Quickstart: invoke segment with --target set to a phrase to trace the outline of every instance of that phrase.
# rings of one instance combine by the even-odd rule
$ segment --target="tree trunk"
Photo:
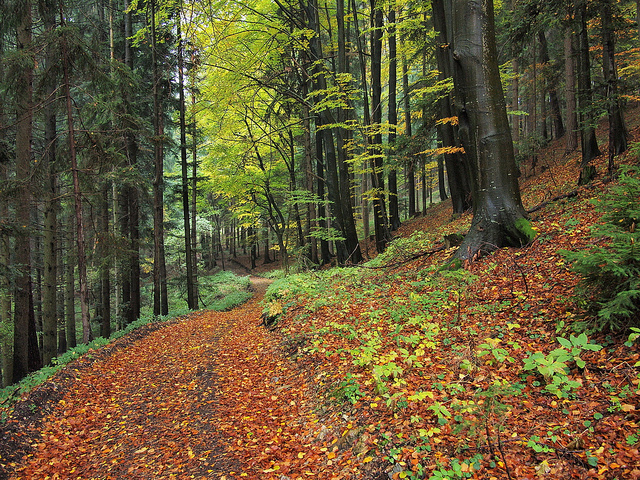
[[[140,290],[140,276],[141,272],[140,263],[139,226],[139,195],[137,186],[133,184],[124,184],[120,202],[121,208],[121,235],[129,240],[129,254],[121,266],[121,281],[124,324],[129,324],[139,318],[141,297]],[[130,39],[133,35],[132,20],[132,13],[127,11],[130,5],[129,0],[125,0],[124,34],[124,50],[125,64],[133,73],[134,67],[134,56]],[[138,146],[134,131],[139,127],[133,121],[127,120],[125,123],[127,130],[125,134],[125,145],[128,163],[133,168],[137,166]],[[129,91],[124,92],[125,114],[128,118],[133,115]]]
[[[188,164],[186,130],[186,109],[185,94],[184,71],[184,49],[181,28],[181,19],[179,14],[177,20],[178,47],[177,45],[178,64],[179,117],[182,187],[183,223],[185,234],[184,240],[185,248],[186,279],[187,289],[187,300],[188,308],[192,310],[196,309],[196,298],[194,286],[192,248],[191,234],[189,184],[188,177]]]
[[[15,82],[16,116],[17,121],[15,145],[16,149],[16,180],[19,186],[15,209],[18,224],[24,226],[20,236],[16,239],[15,260],[20,269],[15,280],[14,345],[12,384],[19,381],[29,373],[29,319],[32,315],[30,293],[31,251],[28,230],[30,224],[31,206],[31,167],[33,106],[32,105],[33,59],[29,55],[32,39],[31,34],[32,24],[31,1],[18,2],[17,49],[29,61],[23,61],[19,76],[19,81]]]
[[[452,13],[453,39],[454,80],[460,130],[463,146],[470,161],[473,177],[473,218],[471,227],[456,255],[460,259],[470,261],[482,254],[504,246],[521,246],[532,241],[532,231],[526,219],[520,196],[514,153],[498,66],[495,39],[493,0],[453,0],[450,4]]]
[[[83,328],[83,343],[88,344],[93,338],[89,318],[89,294],[87,276],[83,211],[82,200],[82,193],[80,188],[79,171],[77,160],[75,140],[75,132],[72,101],[70,89],[69,62],[66,41],[62,38],[62,57],[67,120],[69,149],[73,182],[74,202],[76,230],[78,277],[80,294],[81,320]],[[64,15],[60,4],[60,17],[61,25],[65,25]]]
[[[566,104],[566,110],[567,124],[566,129],[568,133],[566,140],[566,153],[572,152],[578,148],[578,138],[576,92],[575,59],[573,45],[573,36],[570,30],[565,31],[564,48],[565,64]]]
[[[457,132],[458,128],[450,121],[445,121],[438,124],[437,129],[442,145],[448,150],[444,155],[453,210],[453,214],[460,214],[472,207],[471,182],[471,176],[468,157],[462,151]],[[439,72],[439,80],[442,81],[453,76],[453,70],[451,52],[452,34],[449,30],[451,24],[447,22],[447,18],[450,14],[445,10],[445,0],[432,0],[433,16],[434,27],[437,41],[436,56]],[[441,119],[451,119],[454,115],[452,93],[442,97],[438,101],[439,114]]]
[[[191,89],[192,107],[192,166],[191,209],[192,213],[191,220],[191,237],[192,245],[191,249],[192,255],[192,260],[194,291],[194,308],[198,310],[199,294],[198,269],[197,246],[197,192],[198,170],[197,147],[197,134],[196,111],[196,91],[195,86]]]
[[[74,273],[76,263],[73,246],[75,237],[74,233],[75,227],[75,215],[69,215],[66,249],[65,282],[64,280],[65,290],[65,322],[67,345],[69,349],[77,347],[76,324],[75,301],[75,277]]]
[[[409,86],[408,61],[404,52],[402,58],[403,86],[404,108],[404,113],[405,135],[408,139],[412,139],[411,107],[410,103]],[[416,195],[415,172],[415,159],[409,151],[407,157],[406,180],[408,199],[408,215],[411,219],[416,213]]]
[[[56,109],[54,102],[56,86],[56,79],[50,72],[45,81],[45,96],[44,121],[45,149],[42,168],[47,173],[44,188],[43,262],[44,271],[43,278],[43,329],[42,344],[43,364],[48,366],[57,354],[57,254],[58,249],[57,234],[57,217],[58,201],[56,163],[57,144]],[[41,13],[47,32],[53,32],[57,26],[55,22],[57,1],[46,1],[40,5]],[[45,68],[48,72],[56,62],[57,49],[52,42],[47,47],[45,62]]]
[[[166,293],[166,272],[164,262],[164,242],[163,191],[164,187],[163,174],[163,148],[161,111],[159,85],[160,79],[157,50],[156,13],[156,1],[152,0],[150,13],[151,23],[152,76],[153,86],[154,164],[153,194],[154,240],[153,290],[154,294],[153,302],[155,316],[165,315],[168,313]]]
[[[388,117],[390,128],[388,139],[388,146],[392,155],[395,155],[396,149],[395,144],[397,133],[398,116],[396,92],[397,92],[397,46],[395,1],[392,1],[389,7],[388,22],[389,20],[388,36],[389,58],[388,109]],[[388,179],[389,183],[389,228],[393,231],[397,230],[401,224],[399,210],[399,203],[397,177],[397,162],[391,162]]]
[[[564,136],[565,132],[564,124],[562,120],[560,104],[555,86],[557,82],[555,78],[549,78],[549,75],[545,75],[545,81],[549,95],[552,119],[554,127],[555,137],[560,138]],[[540,29],[538,36],[541,47],[541,60],[544,65],[550,66],[551,61],[548,51],[547,39],[544,32]]]
[[[382,141],[382,133],[376,133],[370,137],[371,173],[373,196],[374,229],[376,245],[376,250],[380,253],[384,251],[390,238],[388,221],[386,209]],[[377,0],[370,0],[371,10],[371,87],[372,91],[371,106],[371,124],[374,128],[382,124],[382,85],[381,81],[382,63],[382,30],[384,26],[384,18],[382,9]]]
[[[602,14],[603,60],[603,70],[606,92],[609,128],[608,165],[608,173],[611,177],[615,171],[614,157],[622,153],[627,149],[628,135],[624,120],[622,108],[618,93],[617,82],[617,68],[615,58],[615,33],[613,28],[612,13],[613,4],[612,0],[605,0],[602,5]]]
[[[102,257],[99,268],[100,273],[101,311],[100,335],[104,338],[109,338],[111,333],[111,281],[110,277],[111,271],[111,256],[109,248],[105,243],[110,236],[110,228],[109,193],[111,189],[109,182],[104,182],[102,189],[102,198],[100,199],[101,207],[100,228],[103,239],[102,253]]]
[[[314,194],[314,183],[312,157],[313,159],[312,146],[310,112],[308,106],[303,105],[303,136],[304,158],[305,184],[308,191]],[[319,264],[317,238],[310,236],[312,228],[316,223],[317,216],[316,211],[316,205],[312,202],[308,202],[307,207],[307,213],[305,229],[305,235],[309,237],[310,249],[309,253],[311,262],[315,264]]]
[[[589,44],[587,25],[587,9],[586,0],[581,0],[574,5],[576,10],[578,49],[578,106],[580,111],[579,122],[582,155],[580,167],[581,171],[578,183],[581,185],[589,183],[595,175],[595,168],[590,162],[601,154],[597,143],[595,121],[592,112],[593,105],[591,81]]]
[[[448,196],[447,195],[445,181],[445,174],[444,161],[442,156],[439,156],[437,163],[438,181],[439,197],[440,201],[447,200]]]
[[[512,99],[511,110],[516,113],[513,114],[511,118],[511,124],[512,140],[514,144],[514,154],[518,156],[518,147],[520,139],[520,132],[521,124],[519,110],[520,112],[519,97],[520,93],[519,80],[520,76],[519,71],[519,60],[515,57],[512,61],[512,66],[514,78],[513,78],[511,91]]]

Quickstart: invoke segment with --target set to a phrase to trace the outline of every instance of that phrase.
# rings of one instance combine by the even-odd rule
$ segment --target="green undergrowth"
[[[82,344],[64,353],[53,359],[52,364],[32,373],[16,384],[0,389],[0,405],[2,409],[0,420],[4,420],[10,406],[24,394],[46,381],[70,362],[103,347],[143,326],[153,323],[166,322],[191,313],[177,301],[170,304],[172,308],[169,314],[165,316],[155,316],[147,310],[138,320],[115,332],[108,338],[99,337],[87,344]],[[200,303],[203,309],[218,311],[226,311],[247,301],[252,295],[250,289],[250,280],[248,276],[238,276],[227,270],[210,276],[204,276],[199,279],[200,295]]]
[[[554,455],[577,437],[596,437],[596,424],[606,416],[623,414],[634,391],[633,382],[608,385],[603,406],[595,409],[579,422],[558,428],[540,423],[518,434],[507,424],[522,403],[564,404],[563,417],[574,402],[583,403],[589,395],[602,395],[594,390],[589,376],[585,378],[590,362],[597,362],[604,347],[583,333],[575,335],[545,309],[535,305],[527,292],[515,288],[511,280],[498,274],[503,266],[487,260],[481,280],[465,269],[447,270],[435,265],[424,268],[404,268],[406,260],[437,247],[435,234],[416,233],[410,237],[393,241],[385,253],[360,268],[338,268],[280,278],[270,286],[264,300],[265,312],[278,314],[277,322],[288,345],[295,345],[295,356],[324,359],[323,378],[319,388],[328,403],[343,411],[370,410],[366,428],[377,431],[375,445],[369,452],[389,461],[402,479],[472,478],[482,469],[506,469],[509,464],[502,447],[511,428],[511,447],[515,445],[526,455]],[[598,449],[581,448],[576,455],[591,469],[604,459]],[[482,302],[477,292],[493,288],[508,291],[500,301]],[[623,350],[633,348],[640,332],[635,328]],[[410,454],[437,462],[408,464]]]

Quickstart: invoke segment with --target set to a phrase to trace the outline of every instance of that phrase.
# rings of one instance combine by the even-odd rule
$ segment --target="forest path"
[[[287,472],[312,472],[324,456],[303,434],[314,421],[306,395],[305,375],[291,360],[280,356],[276,338],[260,325],[260,304],[269,281],[253,277],[256,294],[249,302],[228,312],[199,312],[164,326],[101,359],[92,359],[89,368],[74,365],[58,387],[63,393],[39,426],[39,434],[34,437],[33,450],[14,470],[12,479],[58,478],[62,479],[251,478],[278,478]]]

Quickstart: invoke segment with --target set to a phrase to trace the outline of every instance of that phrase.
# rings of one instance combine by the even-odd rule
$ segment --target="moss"
[[[537,231],[533,228],[531,223],[528,219],[524,218],[518,218],[515,222],[516,229],[521,233],[520,238],[526,238],[527,240],[526,242],[522,242],[527,244],[533,241],[537,235]]]

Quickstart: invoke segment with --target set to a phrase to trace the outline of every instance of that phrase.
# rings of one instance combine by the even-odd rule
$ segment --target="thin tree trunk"
[[[111,278],[110,280],[111,255],[106,245],[103,248],[103,257],[99,269],[100,273],[101,295],[101,305],[102,309],[100,335],[104,338],[109,338],[111,333]],[[110,235],[110,222],[109,201],[110,183],[104,182],[102,190],[102,197],[100,200],[102,210],[101,213],[101,223],[100,228],[102,235],[105,241]]]
[[[404,113],[405,135],[410,140],[412,136],[411,109],[409,90],[409,84],[408,63],[405,52],[402,53],[402,74],[404,105]],[[410,152],[407,157],[406,181],[408,197],[408,216],[413,217],[416,213],[416,195],[415,172],[415,161],[413,156]]]
[[[20,186],[15,208],[17,222],[25,227],[20,237],[16,239],[15,253],[16,263],[21,267],[15,279],[14,345],[12,383],[19,381],[29,373],[29,319],[32,314],[31,310],[30,287],[31,251],[28,230],[30,222],[32,196],[30,183],[31,173],[32,130],[33,110],[32,104],[33,60],[23,62],[20,74],[20,81],[15,83],[16,115],[17,120],[15,145],[16,149],[16,180]],[[32,24],[31,1],[27,0],[18,4],[17,51],[28,58],[32,40],[31,32]]]
[[[388,105],[388,117],[390,128],[388,139],[389,148],[392,153],[395,153],[395,144],[397,133],[398,116],[397,105],[397,50],[396,19],[396,8],[395,1],[392,1],[389,7],[389,25],[388,32],[389,62]],[[388,179],[389,183],[389,228],[393,231],[397,230],[400,226],[399,204],[397,174],[397,162],[391,162]]]
[[[602,14],[603,60],[603,70],[606,92],[609,127],[608,168],[609,177],[613,175],[615,168],[614,157],[622,153],[627,149],[628,137],[628,133],[625,124],[622,108],[618,94],[617,79],[617,69],[615,57],[615,33],[613,27],[612,14],[613,0],[605,0],[602,5]]]
[[[199,291],[198,270],[197,245],[197,192],[198,170],[197,147],[197,133],[196,110],[196,92],[195,87],[191,89],[192,103],[192,179],[191,196],[192,214],[191,218],[192,224],[191,228],[192,254],[192,262],[195,304],[194,309],[198,308]]]
[[[519,60],[515,57],[512,61],[513,77],[511,92],[512,92],[512,99],[511,110],[514,112],[520,112],[519,97],[520,91],[519,84]],[[521,125],[519,113],[515,113],[511,116],[512,124],[512,137],[514,145],[514,154],[518,156],[518,147],[520,139],[520,131]]]
[[[576,111],[577,109],[576,94],[575,59],[573,45],[573,35],[569,29],[565,32],[564,45],[565,66],[566,102],[566,110],[567,124],[566,129],[568,133],[566,140],[566,153],[575,151],[578,147],[578,132]]]
[[[560,138],[564,136],[565,132],[564,124],[562,120],[561,110],[556,88],[555,89],[556,80],[547,76],[546,81],[547,91],[549,94],[549,99],[551,110],[551,114],[554,127],[555,138]],[[544,31],[541,30],[537,33],[541,48],[541,60],[543,64],[550,66],[550,58],[548,50],[547,40]]]
[[[75,298],[75,258],[73,246],[75,237],[74,233],[75,227],[75,216],[70,213],[68,223],[68,238],[66,242],[66,255],[65,278],[64,284],[65,286],[65,323],[67,344],[68,348],[74,348],[77,346],[76,325]]]
[[[62,57],[64,81],[64,90],[66,106],[69,148],[73,181],[74,203],[76,222],[77,259],[81,313],[81,320],[83,328],[83,343],[88,344],[93,338],[89,318],[89,294],[87,278],[85,244],[83,213],[82,212],[82,193],[80,188],[79,171],[77,160],[75,140],[75,133],[72,101],[70,89],[69,66],[69,62],[66,43],[63,37],[62,42]],[[60,20],[62,25],[65,25],[64,15],[62,9],[62,4],[60,4]]]
[[[184,240],[185,248],[186,280],[187,288],[187,300],[188,308],[192,310],[196,309],[196,298],[194,286],[192,255],[192,251],[190,213],[190,205],[187,156],[186,123],[186,109],[185,94],[184,71],[184,50],[182,37],[180,11],[177,18],[178,52],[178,75],[179,109],[180,142],[181,162],[182,186],[183,222],[185,236]]]
[[[375,238],[376,242],[376,250],[380,253],[384,251],[390,238],[388,219],[386,210],[385,187],[383,166],[382,136],[379,132],[370,137],[371,167],[371,176],[374,193],[373,201]],[[372,94],[371,105],[372,109],[371,118],[373,127],[382,124],[382,85],[381,81],[382,65],[382,30],[384,26],[384,17],[382,9],[376,0],[370,0],[371,12],[371,76]]]
[[[43,278],[43,327],[42,346],[43,364],[48,366],[57,354],[57,255],[58,248],[57,237],[57,198],[56,153],[57,147],[56,108],[54,102],[54,98],[56,86],[54,77],[50,74],[45,80],[45,107],[44,111],[45,149],[42,168],[47,172],[44,191],[43,260],[44,271]],[[50,0],[39,5],[46,31],[51,32],[56,29],[56,0]],[[56,62],[56,48],[51,44],[46,47],[45,69],[49,71]]]
[[[593,105],[592,96],[589,43],[587,25],[587,9],[586,0],[580,0],[576,5],[577,35],[579,47],[578,52],[578,106],[580,110],[580,132],[582,156],[580,167],[581,171],[578,183],[581,185],[589,183],[595,175],[595,168],[590,162],[601,154],[597,142],[593,115],[590,111]]]
[[[4,233],[0,233],[0,265],[3,270],[0,274],[0,324],[5,325],[10,325],[11,319],[11,285],[8,275],[10,263],[10,237]],[[0,333],[0,367],[2,379],[2,387],[10,385],[12,377],[12,340],[10,334]],[[0,105],[0,142],[4,140],[5,124],[6,120],[3,105]],[[0,218],[6,219],[9,218],[9,210],[8,201],[3,198],[0,201]],[[8,175],[6,163],[0,161],[0,182],[6,182],[8,179]],[[0,38],[0,55],[1,53],[2,40]],[[0,75],[2,75],[2,66],[0,66]]]
[[[154,170],[153,191],[154,243],[153,292],[154,316],[167,315],[167,300],[164,294],[166,290],[166,279],[164,265],[164,249],[163,190],[163,165],[162,126],[159,85],[160,80],[157,50],[156,13],[156,1],[152,0],[150,13],[151,19],[151,36],[153,96],[154,156]]]
[[[303,137],[304,159],[305,184],[307,189],[310,193],[314,193],[314,183],[312,157],[313,159],[312,146],[310,112],[308,106],[304,105],[302,113],[303,121]],[[317,217],[316,210],[316,204],[313,202],[308,202],[307,207],[307,213],[305,229],[305,235],[309,238],[310,248],[309,257],[312,263],[319,264],[318,253],[318,242],[316,237],[310,237],[312,227],[316,222]],[[252,245],[256,245],[255,240]]]

